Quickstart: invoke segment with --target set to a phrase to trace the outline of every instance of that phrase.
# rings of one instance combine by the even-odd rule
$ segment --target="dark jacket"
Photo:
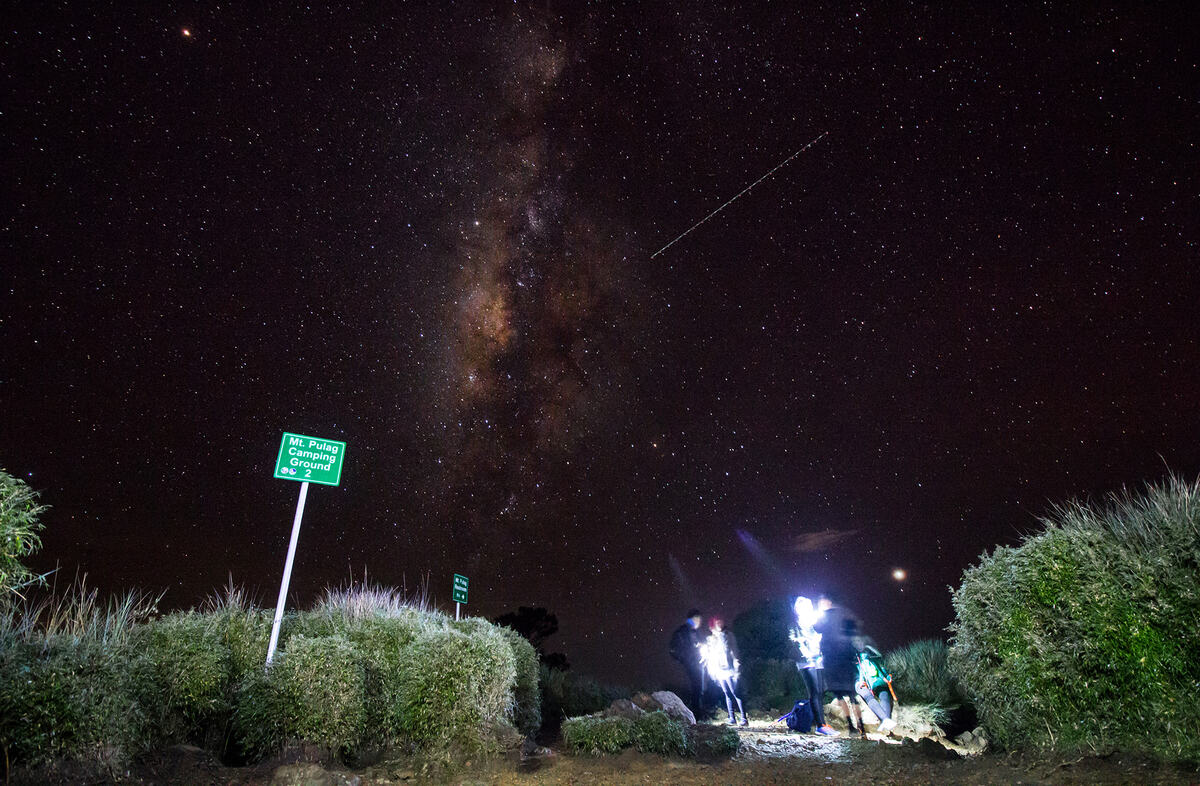
[[[676,660],[688,668],[700,669],[700,655],[698,647],[703,640],[702,632],[697,629],[692,628],[691,624],[686,622],[673,632],[669,646],[669,652],[672,658]]]
[[[825,684],[831,690],[853,690],[857,675],[857,649],[854,641],[857,625],[855,620],[837,607],[828,610],[814,628],[822,635],[820,644],[823,660]]]

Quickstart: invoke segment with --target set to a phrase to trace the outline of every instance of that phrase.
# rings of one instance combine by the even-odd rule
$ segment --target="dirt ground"
[[[388,786],[404,784],[518,784],[538,786],[557,784],[682,784],[690,786],[713,784],[762,784],[835,786],[839,784],[1119,784],[1200,784],[1200,771],[1118,755],[1067,760],[988,754],[963,757],[929,740],[906,743],[873,735],[866,740],[796,735],[760,722],[740,731],[743,747],[734,760],[709,763],[671,759],[629,751],[613,757],[574,756],[551,749],[527,757],[515,752],[508,756],[460,763],[449,769],[433,770],[415,761],[387,761],[356,771],[313,762],[302,752],[251,767],[225,767],[209,752],[181,745],[163,751],[127,771],[100,774],[62,771],[14,774],[12,784],[182,784],[200,786]]]

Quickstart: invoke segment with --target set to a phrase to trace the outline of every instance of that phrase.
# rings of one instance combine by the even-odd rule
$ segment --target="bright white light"
[[[899,568],[895,568],[892,572],[892,576],[894,580],[903,582],[902,581],[906,580],[907,576],[906,570]]]

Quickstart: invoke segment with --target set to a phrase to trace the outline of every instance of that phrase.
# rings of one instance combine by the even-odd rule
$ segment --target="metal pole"
[[[456,614],[455,618],[458,622],[460,618],[460,610],[461,604],[460,602],[456,602]]]
[[[293,524],[292,532],[273,623],[265,665],[270,666],[278,641],[278,637],[294,560],[309,483],[305,481],[301,486]]]

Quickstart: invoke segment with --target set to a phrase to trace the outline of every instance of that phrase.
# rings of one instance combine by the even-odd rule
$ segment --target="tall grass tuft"
[[[148,620],[156,613],[164,593],[155,595],[139,590],[132,590],[100,600],[98,589],[87,587],[87,575],[83,574],[75,579],[60,595],[55,587],[43,597],[36,598],[32,595],[0,606],[0,646],[12,643],[45,643],[52,640],[103,646],[118,646],[126,643],[135,626]]]
[[[1173,478],[1138,495],[1123,492],[1096,506],[1073,503],[1055,509],[1041,530],[1016,547],[1000,547],[965,572],[961,586],[952,594],[955,609],[950,664],[995,742],[1004,747],[1053,747],[1066,750],[1143,752],[1181,760],[1200,760],[1200,712],[1194,699],[1200,680],[1200,484]]]
[[[901,703],[928,704],[950,710],[968,703],[956,678],[949,666],[949,647],[945,642],[935,639],[926,639],[916,641],[887,653],[884,658],[885,666],[893,677],[893,687]]]

